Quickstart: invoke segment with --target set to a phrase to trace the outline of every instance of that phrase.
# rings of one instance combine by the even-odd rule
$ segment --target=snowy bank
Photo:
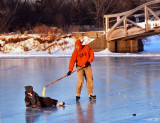
[[[76,39],[73,37],[69,37],[61,38],[60,40],[51,42],[46,42],[42,43],[38,40],[40,40],[40,36],[38,35],[31,35],[25,36],[23,35],[20,37],[24,39],[24,41],[19,41],[15,43],[11,42],[12,43],[5,43],[8,41],[12,39],[15,39],[19,36],[11,35],[3,36],[5,35],[1,36],[0,37],[1,51],[3,51],[4,52],[0,52],[0,57],[4,58],[11,57],[18,57],[16,58],[23,57],[69,57],[71,56],[73,51],[74,51],[74,46]],[[145,51],[138,53],[114,53],[110,52],[107,48],[104,50],[99,52],[95,52],[95,57],[145,57],[160,56],[160,38],[157,36],[152,36],[148,38],[151,41],[149,45],[144,47],[144,49]],[[89,38],[85,36],[81,39],[84,45],[89,43],[93,41],[94,39]],[[46,49],[48,46],[49,48],[44,51],[45,47]],[[44,40],[47,40],[47,36],[46,39]]]

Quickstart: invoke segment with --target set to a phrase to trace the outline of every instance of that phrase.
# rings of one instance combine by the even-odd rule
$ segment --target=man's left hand
[[[70,76],[72,72],[73,71],[68,71],[67,75]]]

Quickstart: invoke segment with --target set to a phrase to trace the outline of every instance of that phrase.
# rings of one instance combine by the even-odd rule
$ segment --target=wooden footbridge
[[[104,15],[105,25],[105,34],[98,36],[95,40],[88,44],[89,46],[93,48],[94,51],[99,51],[104,49],[107,48],[112,52],[122,52],[135,53],[143,50],[143,44],[141,39],[150,36],[160,34],[160,0],[154,0],[152,1],[144,4],[134,9],[121,13],[108,15]],[[98,32],[95,34],[98,35]],[[77,36],[78,32],[76,35]]]
[[[142,44],[140,39],[153,35],[155,35],[160,34],[160,0],[156,0],[149,2],[142,5],[136,8],[126,12],[116,14],[108,15],[104,15],[106,27],[105,33],[106,31],[106,36],[107,46],[106,46],[110,51],[115,52],[137,52],[141,50],[142,47],[143,49],[143,45],[140,46],[140,44]]]

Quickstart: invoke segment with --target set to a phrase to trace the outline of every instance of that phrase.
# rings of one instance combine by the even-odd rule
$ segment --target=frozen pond
[[[97,96],[97,101],[89,101],[87,93],[86,83],[84,83],[84,88],[83,86],[80,102],[76,103],[75,97],[77,74],[75,73],[70,76],[65,78],[54,84],[50,86],[46,89],[46,96],[57,99],[66,103],[66,107],[48,108],[27,110],[25,106],[24,97],[24,86],[28,85],[32,85],[37,93],[41,96],[42,92],[44,86],[54,81],[63,76],[68,72],[68,68],[69,58],[6,58],[0,59],[0,123],[54,123],[52,122],[58,123],[62,122],[67,123],[100,123],[113,122],[117,123],[124,122],[160,122],[160,114],[159,116],[160,108],[160,58],[158,57],[107,57],[103,58],[96,58],[92,64],[92,68],[94,77],[94,92]],[[133,116],[134,113],[137,116]]]

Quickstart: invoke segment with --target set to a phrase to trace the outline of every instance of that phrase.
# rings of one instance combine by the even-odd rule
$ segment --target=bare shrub
[[[68,31],[72,33],[73,32],[82,32],[83,31],[84,32],[89,31],[93,30],[91,31],[95,30],[95,27],[94,27],[87,25],[79,26],[71,25],[73,26],[69,26]]]
[[[56,35],[58,28],[56,27],[51,27],[50,30],[51,33],[55,33]]]
[[[44,42],[43,41],[41,38],[37,37],[33,39],[36,40],[40,42],[40,44]]]
[[[65,34],[64,34],[60,37],[65,38],[68,36]]]
[[[58,33],[62,34],[63,33],[65,32],[61,29],[58,29],[57,32]]]
[[[25,46],[23,47],[24,49],[24,51],[29,51],[29,48]]]
[[[9,38],[6,43],[15,43],[20,42],[20,38],[16,37],[18,38]]]
[[[53,42],[56,38],[55,34],[50,32],[48,32],[48,38],[49,42]]]
[[[44,25],[34,27],[33,30],[34,33],[39,34],[43,33],[47,34],[49,29],[48,26],[47,26],[43,24]]]
[[[57,35],[55,40],[58,41],[63,37],[61,35]]]
[[[68,42],[64,40],[64,42],[58,43],[58,45],[63,51],[69,47],[65,46],[69,43]]]
[[[28,39],[30,38],[28,37],[18,37],[14,38],[9,38],[7,41],[4,37],[3,40],[3,42],[4,40],[6,44],[11,43],[15,43],[27,40]]]
[[[45,43],[51,43],[55,41],[53,40],[47,39],[43,38],[45,39],[37,37],[33,39],[39,41],[40,44]],[[51,38],[54,39],[56,38]]]
[[[51,50],[49,48],[48,50],[48,54],[51,54]]]
[[[24,41],[30,38],[27,37],[18,38],[21,40],[19,41]]]
[[[57,31],[60,32],[62,32],[62,30],[60,30],[56,27],[50,27],[44,24],[42,24],[44,25],[36,26],[33,28],[33,32],[37,34],[42,34],[40,33],[47,34],[48,32],[55,33],[56,35]]]
[[[28,36],[28,32],[30,31],[25,31],[24,34],[24,36]]]
[[[80,32],[80,26],[76,26],[73,25],[69,26],[69,32]]]
[[[21,31],[19,30],[17,31],[18,37],[21,37]]]
[[[66,41],[63,42],[64,46],[65,45],[69,43]]]
[[[0,38],[2,41],[6,41],[6,39],[3,34]]]

